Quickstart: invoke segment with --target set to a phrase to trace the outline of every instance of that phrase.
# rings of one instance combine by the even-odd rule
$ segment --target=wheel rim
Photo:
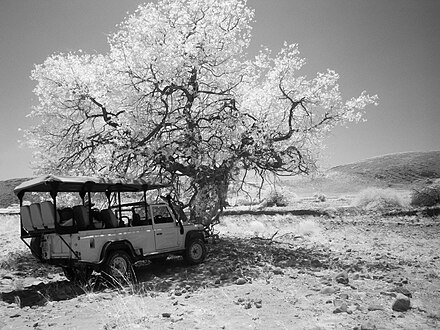
[[[128,264],[124,257],[118,256],[113,259],[111,265],[110,263],[110,267],[111,269],[113,274],[112,275],[116,277],[120,277],[125,275],[127,274]]]
[[[191,257],[193,260],[197,260],[201,258],[203,254],[203,249],[201,245],[197,243],[195,244],[193,244],[190,250]]]

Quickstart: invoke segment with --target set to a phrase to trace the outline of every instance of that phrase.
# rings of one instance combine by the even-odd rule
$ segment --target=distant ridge
[[[302,177],[286,178],[282,179],[282,183],[287,189],[300,195],[304,194],[309,195],[318,191],[325,193],[355,193],[370,186],[391,186],[399,188],[408,189],[414,188],[419,185],[424,185],[440,178],[440,151],[432,151],[428,152],[408,152],[384,155],[375,157],[361,161],[331,168],[323,177],[307,178]],[[30,178],[19,178],[0,181],[0,208],[8,207],[12,204],[17,204],[18,200],[13,191],[14,188]]]
[[[0,208],[4,208],[9,206],[13,204],[18,204],[19,202],[18,198],[17,198],[13,192],[14,188],[23,182],[30,179],[31,178],[16,178],[14,179],[10,179],[2,181],[0,181]]]
[[[330,169],[329,172],[336,172],[359,177],[368,180],[377,180],[392,184],[415,184],[424,182],[438,178],[440,178],[440,151],[430,151],[428,152],[410,152],[391,154],[374,157],[366,160],[344,165],[337,166]]]

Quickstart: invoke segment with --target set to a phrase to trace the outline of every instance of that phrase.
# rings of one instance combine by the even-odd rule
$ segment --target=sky
[[[301,56],[308,59],[304,71],[310,78],[328,68],[333,69],[340,74],[340,87],[344,97],[358,96],[363,90],[379,96],[379,106],[366,108],[366,122],[336,129],[325,142],[327,147],[322,155],[321,166],[326,167],[354,162],[381,155],[400,152],[440,150],[440,108],[439,104],[440,80],[440,0],[248,0],[248,6],[255,9],[250,56],[256,55],[262,44],[276,52],[282,47],[284,41],[298,43]],[[125,0],[0,0],[0,180],[33,176],[30,164],[32,157],[31,151],[20,146],[19,140],[23,140],[22,130],[33,124],[26,116],[38,101],[33,93],[35,82],[28,79],[35,64],[41,64],[50,54],[81,50],[88,53],[104,53],[108,51],[107,36],[118,29],[116,25],[145,1]]]

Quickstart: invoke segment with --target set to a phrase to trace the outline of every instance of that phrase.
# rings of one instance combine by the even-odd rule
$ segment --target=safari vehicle
[[[93,270],[103,273],[111,278],[133,278],[133,264],[141,260],[148,260],[152,262],[165,261],[170,254],[182,255],[189,264],[196,264],[203,262],[206,256],[206,250],[202,225],[189,223],[181,209],[169,197],[158,203],[147,203],[147,195],[153,190],[159,191],[170,186],[161,184],[152,184],[142,180],[131,181],[113,180],[91,177],[66,177],[47,175],[20,184],[14,190],[20,201],[21,239],[41,262],[61,266],[68,280],[89,278]],[[63,194],[70,196],[74,195],[79,204],[66,207],[59,207]],[[37,203],[25,203],[25,197],[35,194],[46,195],[48,200]],[[101,208],[94,208],[95,204],[101,204]]]

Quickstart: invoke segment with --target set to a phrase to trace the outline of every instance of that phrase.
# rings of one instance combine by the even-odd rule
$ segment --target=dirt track
[[[0,305],[0,328],[15,329],[99,328],[104,329],[132,328],[207,329],[266,329],[270,328],[295,329],[376,329],[435,329],[440,327],[440,220],[436,218],[401,217],[384,219],[377,216],[362,216],[337,218],[289,217],[231,217],[224,218],[219,243],[211,245],[207,262],[198,266],[188,267],[179,259],[172,259],[159,266],[148,265],[138,268],[136,272],[141,284],[133,288],[136,294],[105,288],[95,276],[95,286],[80,287],[67,282],[58,269],[37,264],[26,251],[11,257],[1,256],[0,287],[2,298]],[[393,311],[391,307],[399,291],[411,296],[411,308],[404,312]],[[0,238],[4,244],[13,244],[10,235],[3,234]],[[346,271],[348,278],[336,282],[336,275]],[[266,239],[278,230],[274,243]],[[260,238],[249,238],[257,234]]]

